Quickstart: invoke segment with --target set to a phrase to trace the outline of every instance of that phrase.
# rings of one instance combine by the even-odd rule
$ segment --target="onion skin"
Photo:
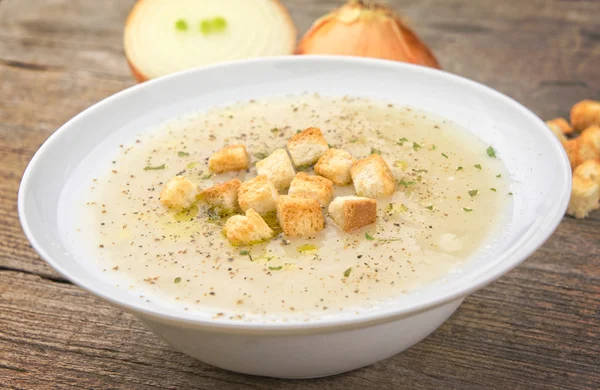
[[[350,55],[385,59],[417,64],[439,69],[441,68],[436,58],[427,46],[389,9],[378,5],[369,5],[362,1],[356,0],[351,0],[347,4],[317,20],[303,37],[297,47],[296,54],[319,54]]]

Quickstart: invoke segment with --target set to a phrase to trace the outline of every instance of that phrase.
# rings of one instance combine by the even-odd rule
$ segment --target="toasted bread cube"
[[[240,144],[225,147],[214,153],[209,159],[209,169],[216,173],[222,173],[230,171],[248,170],[250,163],[250,157],[246,150],[245,146]]]
[[[292,237],[303,237],[312,236],[325,228],[324,219],[320,204],[315,198],[296,197],[288,195],[281,195],[277,201],[277,215],[278,221],[285,235]]]
[[[584,100],[577,103],[572,107],[570,115],[571,123],[572,126],[575,131],[580,132],[591,126],[600,126],[600,101]]]
[[[600,182],[590,178],[582,177],[578,175],[574,175],[573,180],[571,197],[567,209],[567,214],[579,219],[584,218],[592,211],[600,208]]]
[[[395,190],[395,180],[388,165],[380,155],[373,154],[368,157],[357,161],[352,165],[351,172],[351,176],[358,196],[373,198],[392,195]]]
[[[245,214],[245,216],[239,215],[235,215],[229,218],[226,222],[223,229],[226,236],[232,245],[238,246],[241,245],[251,245],[268,239],[273,236],[273,231],[256,211],[252,209],[248,209]]]
[[[294,177],[295,171],[291,161],[285,149],[281,148],[275,150],[266,158],[257,162],[256,165],[258,175],[264,175],[268,177],[279,191],[289,188],[290,184]]]
[[[377,211],[377,204],[374,199],[352,196],[343,196],[341,197],[336,197],[330,205],[328,210],[331,217],[337,226],[341,228],[346,233],[373,223],[376,221]]]
[[[160,194],[160,202],[164,205],[171,208],[183,209],[191,207],[196,200],[199,193],[198,188],[191,181],[184,177],[180,176],[176,176],[168,181],[163,188]]]
[[[354,162],[354,159],[351,154],[344,150],[338,149],[330,148],[320,157],[314,169],[317,174],[331,180],[334,184],[341,185],[346,185],[350,184],[352,180],[351,177],[350,170]]]
[[[276,209],[276,202],[279,194],[273,183],[264,175],[258,175],[258,176],[241,184],[238,191],[238,200],[240,208],[244,211],[251,209],[253,209],[260,214],[265,214]]]
[[[298,172],[294,178],[287,194],[299,197],[312,197],[318,200],[321,206],[325,207],[330,203],[333,196],[333,184],[331,180],[320,176],[310,175],[303,172]]]
[[[291,156],[293,162],[296,167],[314,164],[329,147],[328,144],[319,128],[310,127],[294,135],[287,143],[287,148]]]
[[[201,193],[205,201],[212,206],[219,208],[222,211],[229,213],[239,210],[238,201],[238,190],[241,184],[240,180],[235,179],[222,183],[218,184],[206,189]]]

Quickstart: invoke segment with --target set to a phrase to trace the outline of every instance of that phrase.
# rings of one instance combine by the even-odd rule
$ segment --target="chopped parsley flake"
[[[212,177],[212,173],[207,173],[209,174],[206,174],[202,176],[201,177],[202,180],[207,180],[211,178]]]
[[[282,269],[284,267],[280,265],[281,266],[271,267],[272,266],[268,267],[269,269],[270,270],[277,271]]]
[[[479,191],[477,190],[469,190],[468,192],[471,197],[473,197],[477,195]]]
[[[432,151],[436,150],[436,146],[434,143],[431,148]]]
[[[503,175],[499,174],[495,176],[498,178],[501,178],[502,176]]]
[[[259,153],[253,153],[254,157],[256,157],[256,158],[261,160],[267,157],[267,154],[266,153],[262,153],[258,152]]]
[[[299,246],[297,249],[298,252],[302,253],[306,253],[318,250],[318,248],[316,245],[310,244],[306,244]]]
[[[181,281],[181,277],[177,277],[174,279],[174,283],[180,283]]]
[[[480,164],[476,164],[475,166],[474,164],[474,167],[481,170],[482,168]]]
[[[241,251],[238,253],[241,255],[249,255],[250,253],[249,251],[245,250]]]
[[[491,191],[495,192],[498,191],[494,188],[490,188]]]
[[[433,210],[433,205],[428,205],[430,206],[426,206],[425,208],[431,210]]]
[[[401,146],[405,143],[403,142],[408,142],[408,139],[405,137],[401,137],[403,138],[400,138],[397,144]]]
[[[411,181],[400,180],[398,183],[402,186],[407,187],[416,183],[417,182]]]
[[[419,173],[423,172],[426,173],[429,171],[426,169],[412,169],[413,172]]]
[[[422,146],[415,142],[413,142],[413,149],[414,151],[418,151],[421,147],[422,149]]]
[[[144,171],[155,170],[161,170],[166,168],[166,166],[165,164],[161,164],[163,165],[152,167],[153,166],[148,166],[144,167]]]
[[[365,233],[365,237],[366,239],[371,241],[375,239],[373,237],[368,234],[370,233]]]
[[[491,146],[487,148],[487,153],[489,157],[496,158],[495,150]]]
[[[199,163],[195,162],[193,162],[189,163],[186,167],[188,169],[192,169]]]
[[[375,240],[384,242],[395,241],[399,241],[403,239],[399,238],[375,238],[370,235],[367,233],[365,233],[365,238],[370,241]]]
[[[513,194],[514,193],[510,192],[507,194],[512,196]]]
[[[189,153],[182,151],[178,151],[178,156],[181,157],[189,156]]]
[[[180,31],[187,31],[188,27],[188,26],[187,22],[183,19],[178,19],[175,23],[175,28]]]
[[[461,171],[464,169],[462,168],[464,167],[460,166],[458,167],[457,167],[456,171]]]
[[[375,148],[371,148],[371,154],[376,154],[381,155],[381,151],[380,150]]]
[[[345,270],[343,275],[345,276],[343,277],[349,277],[350,273],[351,275],[352,267],[351,267]]]
[[[445,153],[441,153],[441,154],[444,158],[448,159],[448,157]]]
[[[466,212],[469,212],[474,211],[472,209],[468,208],[464,208],[462,209]]]
[[[272,133],[276,133],[279,132],[279,129],[277,128],[273,128],[270,130]]]
[[[398,168],[401,168],[403,171],[407,169],[408,165],[408,163],[406,161],[398,160],[394,162],[394,166]]]

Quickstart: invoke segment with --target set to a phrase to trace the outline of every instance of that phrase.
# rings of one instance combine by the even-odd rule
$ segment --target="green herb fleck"
[[[351,275],[352,267],[351,267],[345,270],[343,275],[345,276],[343,277],[349,277],[350,273]]]
[[[192,169],[199,163],[195,162],[189,162],[191,163],[187,164],[186,168],[188,169]]]
[[[460,166],[458,167],[457,167],[456,171],[461,171],[464,169],[462,168],[464,167]]]
[[[238,253],[243,256],[248,255],[251,253],[247,250],[243,250]]]
[[[155,170],[161,170],[166,168],[166,166],[165,164],[161,164],[163,165],[153,167],[151,166],[146,166],[144,169],[144,171]]]
[[[224,31],[227,26],[227,21],[221,16],[217,16],[219,17],[215,17],[212,21],[212,27],[215,31],[219,32]]]
[[[403,204],[389,203],[386,210],[389,214],[400,213],[405,213],[409,209]]]
[[[300,133],[303,131],[301,129],[297,129],[296,132],[296,134]]]
[[[437,145],[433,144],[430,150],[434,151],[435,149],[436,151],[436,146]]]
[[[256,152],[258,153],[253,153],[254,157],[256,157],[256,158],[261,160],[267,157],[267,155],[268,154],[264,153]]]
[[[482,168],[480,164],[476,164],[475,166],[474,164],[474,167],[481,170]]]
[[[375,238],[371,236],[367,233],[365,233],[365,237],[366,239],[371,241],[374,240],[385,242],[394,241],[399,241],[403,239],[399,238]]]
[[[469,212],[474,211],[472,209],[468,208],[464,208],[462,209],[466,212]]]
[[[178,19],[175,23],[175,28],[180,31],[187,31],[188,27],[188,26],[187,22],[183,19]]]
[[[507,194],[512,196],[513,194],[514,193],[510,192]]]
[[[178,156],[181,157],[189,156],[189,153],[182,151],[178,151]]]
[[[174,283],[180,283],[181,281],[181,277],[177,277],[174,279]]]
[[[398,183],[402,186],[407,187],[414,184],[416,183],[414,181],[410,181],[400,180]]]
[[[381,151],[380,150],[375,148],[371,148],[371,154],[376,154],[381,155]]]
[[[413,149],[414,151],[418,151],[421,147],[422,149],[422,146],[415,142],[413,142]]]
[[[424,208],[431,210],[433,210],[433,205],[429,205],[431,206],[427,206]]]
[[[310,244],[306,244],[299,246],[297,249],[297,251],[301,253],[305,253],[312,252],[318,250],[318,248],[316,245]]]
[[[202,180],[207,180],[211,178],[213,174],[211,173],[207,173],[209,174],[206,174],[202,176],[201,177]]]
[[[375,239],[373,237],[368,234],[370,233],[365,233],[365,237],[366,239],[371,241]]]
[[[494,151],[493,147],[489,146],[487,149],[487,153],[489,157],[496,158],[495,149]]]
[[[402,137],[402,139],[401,137],[397,143],[397,144],[401,146],[405,143],[403,142],[408,142],[408,139],[406,137]]]
[[[497,178],[501,178],[502,176],[502,174],[500,174],[496,175]]]
[[[494,188],[490,188],[491,191],[495,192],[498,191]]]
[[[273,267],[269,267],[268,266],[269,270],[277,271],[282,269],[284,267],[280,265],[280,266]]]
[[[273,128],[270,130],[272,133],[276,133],[279,132],[279,129],[277,128]]]
[[[468,192],[471,197],[473,197],[477,195],[478,195],[478,190],[469,190]]]
[[[429,171],[426,169],[412,169],[413,172],[419,173],[423,172],[426,173]]]
[[[206,36],[207,35],[211,33],[212,25],[211,21],[207,19],[205,19],[201,21],[200,26],[200,30],[202,34]]]
[[[359,140],[355,138],[349,141],[351,143],[355,143]]]
[[[401,168],[404,172],[407,169],[408,165],[409,164],[405,161],[398,160],[394,162],[394,166],[398,168]]]
[[[445,153],[441,153],[441,154],[444,158],[448,159],[448,157]]]

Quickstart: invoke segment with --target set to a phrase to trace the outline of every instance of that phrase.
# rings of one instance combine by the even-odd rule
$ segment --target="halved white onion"
[[[294,54],[297,31],[285,7],[277,0],[138,0],[127,19],[124,35],[124,48],[127,59],[135,78],[140,82],[174,72],[224,61],[256,57]],[[223,31],[203,34],[200,27],[202,21],[224,18],[227,25]],[[188,27],[184,30],[175,27],[178,20],[183,20]]]

